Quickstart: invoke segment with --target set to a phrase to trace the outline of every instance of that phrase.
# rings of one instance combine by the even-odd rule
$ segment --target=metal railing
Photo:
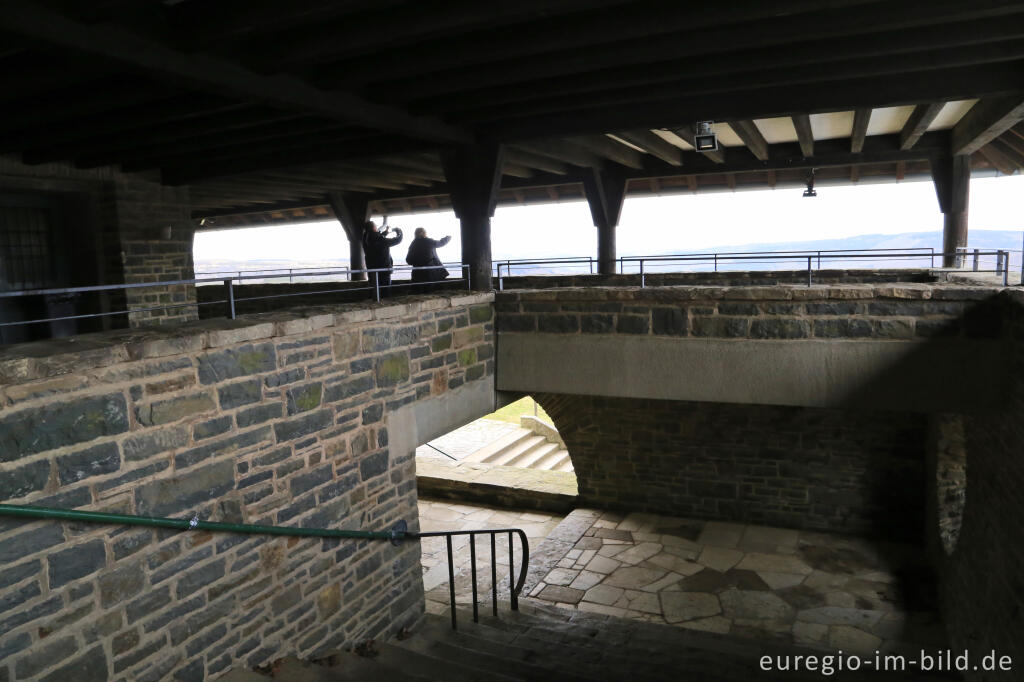
[[[273,275],[259,274],[232,276],[225,278],[199,278],[138,283],[27,290],[0,292],[0,299],[137,290],[188,285],[219,284],[224,286],[224,299],[168,304],[143,307],[130,307],[124,310],[88,313],[35,319],[0,322],[1,327],[97,318],[136,313],[209,305],[225,305],[225,317],[236,319],[236,304],[251,301],[341,293],[372,292],[372,298],[378,302],[393,289],[444,285],[465,282],[467,290],[471,288],[470,269],[466,263],[449,263],[434,266],[395,266],[391,268],[352,269],[346,268],[317,274],[338,275],[366,274],[368,278],[365,286],[351,286],[314,291],[307,291],[240,297],[236,296],[235,287],[248,281],[287,277],[292,277],[293,273]],[[387,284],[382,284],[380,274],[410,273],[443,269],[452,268],[461,273],[461,277],[430,281],[392,280]]]
[[[514,611],[518,610],[518,600],[525,582],[529,558],[529,544],[523,529],[501,529],[417,532],[409,531],[407,521],[401,520],[388,531],[367,531],[225,523],[200,521],[197,514],[190,519],[179,519],[19,505],[0,504],[0,516],[49,520],[63,520],[103,524],[142,526],[187,531],[201,531],[282,536],[345,539],[387,540],[397,547],[407,539],[419,539],[431,537],[445,537],[447,548],[452,628],[457,629],[454,562],[452,537],[459,535],[469,535],[470,541],[472,576],[473,621],[479,621],[479,602],[476,559],[476,535],[490,535],[491,567],[492,616],[498,615],[497,536],[508,534],[510,608]],[[519,535],[522,550],[519,577],[515,577],[513,534]]]
[[[929,268],[935,268],[948,255],[954,260],[956,269],[962,268],[970,252],[963,248],[947,255],[928,247],[895,250],[885,249],[708,253],[621,257],[617,259],[619,274],[639,274],[641,287],[647,287],[647,276],[653,274],[651,268],[682,264],[690,268],[674,272],[694,272],[693,266],[704,266],[714,272],[719,272],[721,267],[730,264],[741,263],[746,266],[754,265],[805,264],[806,280],[808,285],[812,284],[814,272],[844,261],[883,260],[903,262],[923,259]],[[992,273],[1002,277],[1004,287],[1009,285],[1010,256],[1014,253],[1024,254],[1022,250],[999,249],[995,250],[973,249],[973,272]],[[571,267],[586,265],[592,275],[597,258],[589,257],[571,258],[507,260],[495,264],[499,290],[504,289],[504,279],[512,275],[512,268],[536,265]],[[991,269],[981,267],[986,259],[994,258],[994,263]],[[1021,258],[1021,282],[1024,286],[1024,258]]]

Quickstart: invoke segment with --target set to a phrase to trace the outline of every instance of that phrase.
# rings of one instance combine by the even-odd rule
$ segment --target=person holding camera
[[[447,236],[439,240],[435,240],[428,237],[425,228],[420,227],[415,230],[415,237],[408,250],[406,261],[409,265],[414,266],[411,278],[413,282],[434,282],[443,280],[450,274],[443,266],[436,249],[444,246],[450,241],[451,237]]]
[[[369,281],[372,286],[378,287],[382,297],[390,296],[391,271],[393,260],[390,254],[390,248],[401,243],[403,236],[401,228],[394,229],[396,236],[391,238],[387,237],[389,230],[385,225],[380,231],[375,222],[371,220],[365,222],[362,240],[367,268],[368,270],[380,269],[380,272],[369,272]]]

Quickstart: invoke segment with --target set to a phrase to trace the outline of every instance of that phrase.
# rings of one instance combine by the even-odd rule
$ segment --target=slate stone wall
[[[738,271],[743,267],[740,261],[729,264],[735,270],[716,272],[658,272],[686,266],[677,261],[659,267],[651,263],[645,264],[649,270],[644,276],[646,286],[694,286],[698,285],[733,286],[807,285],[807,277],[805,259],[794,263],[792,269]],[[592,274],[558,275],[515,275],[516,269],[508,277],[508,269],[502,265],[503,290],[549,288],[611,286],[640,286],[641,278],[639,274],[606,275]],[[945,280],[945,272],[911,268],[895,270],[845,269],[819,270],[812,273],[812,283],[817,284],[931,283]]]
[[[1007,374],[1013,378],[1009,398],[999,408],[977,414],[955,418],[952,429],[946,418],[946,442],[939,441],[937,484],[933,489],[937,511],[928,524],[933,531],[932,552],[938,569],[940,596],[953,651],[971,650],[973,662],[992,652],[1012,657],[1013,672],[990,673],[970,670],[965,676],[967,680],[1012,679],[1024,660],[1024,646],[1019,635],[1024,629],[1024,609],[1021,605],[1024,592],[1024,516],[1021,512],[1024,487],[1024,458],[1021,454],[1024,441],[1024,331],[1024,292],[1017,289],[1003,293],[1011,351]],[[963,505],[958,532],[950,538],[951,525],[948,515],[961,500]],[[939,539],[945,533],[946,544]]]
[[[139,332],[106,333],[0,349],[0,500],[8,503],[254,524],[385,530],[402,518],[417,526],[414,453],[389,449],[388,414],[415,401],[428,401],[493,375],[493,313],[490,294],[457,297],[425,297],[379,306],[336,306]],[[424,612],[418,543],[325,540],[185,532],[63,522],[30,522],[0,517],[0,680],[198,680],[216,677],[235,665],[255,666],[292,653],[309,658],[371,638],[390,635]]]
[[[623,334],[705,338],[738,338],[751,339],[864,338],[901,340],[940,337],[998,338],[1003,332],[1001,314],[992,314],[983,303],[995,293],[991,287],[971,287],[959,285],[879,284],[871,285],[773,286],[739,287],[701,286],[653,288],[570,288],[554,290],[507,290],[496,293],[499,333]]]
[[[581,505],[633,511],[646,511],[684,517],[847,533],[902,540],[923,541],[926,416],[911,413],[834,410],[828,409],[541,394],[534,396],[552,417],[570,452],[577,478]]]

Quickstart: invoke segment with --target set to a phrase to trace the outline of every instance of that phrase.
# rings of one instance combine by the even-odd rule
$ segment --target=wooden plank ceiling
[[[811,167],[823,181],[925,174],[936,155],[971,153],[974,167],[1016,173],[1024,161],[1024,1],[746,0],[698,5],[670,0],[521,0],[510,4],[464,0],[291,0],[286,3],[255,3],[250,0],[29,0],[3,3],[0,18],[0,154],[18,154],[26,163],[69,162],[84,168],[113,165],[191,187],[195,217],[252,222],[325,218],[327,191],[367,192],[381,212],[444,208],[448,201],[438,150],[476,140],[506,143],[502,203],[581,197],[580,174],[607,163],[622,165],[634,194],[801,183]],[[693,151],[693,124],[713,119],[721,148],[712,154]]]

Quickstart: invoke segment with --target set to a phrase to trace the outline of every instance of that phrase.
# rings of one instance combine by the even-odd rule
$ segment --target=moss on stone
[[[437,352],[451,348],[453,335],[451,333],[436,337],[431,342],[431,348],[432,352]]]
[[[410,367],[408,355],[404,353],[394,353],[377,359],[376,364],[375,371],[378,387],[391,386],[404,381],[408,381],[410,377]]]
[[[468,366],[474,364],[477,358],[476,349],[474,348],[460,350],[458,353],[458,361],[460,366]]]

